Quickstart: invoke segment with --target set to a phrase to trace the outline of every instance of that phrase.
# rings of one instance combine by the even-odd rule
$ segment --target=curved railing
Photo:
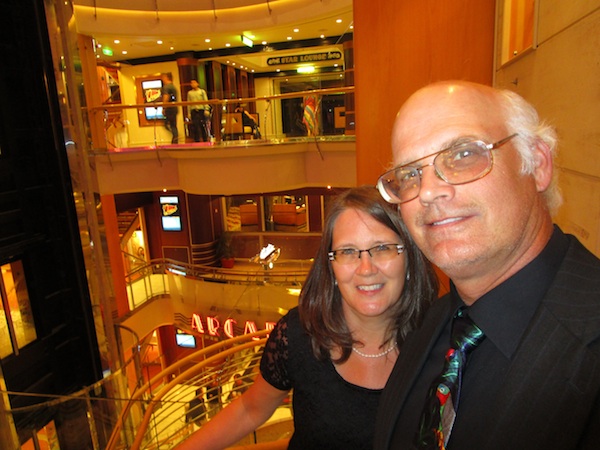
[[[246,388],[252,381],[257,371],[267,331],[264,330],[251,335],[246,335],[223,341],[193,353],[160,372],[134,392],[121,412],[106,449],[111,450],[126,448],[134,450],[145,449],[171,448],[186,439],[194,430],[196,426],[186,420],[186,414],[191,412],[185,408],[199,389],[206,408],[193,420],[198,423],[205,422]],[[287,433],[280,434],[279,438],[286,439],[292,429],[290,412],[283,421],[287,424]],[[258,433],[253,433],[246,443],[256,443]],[[239,386],[232,381],[236,374],[241,382]],[[284,404],[283,409],[290,409]]]
[[[316,98],[316,104],[320,105],[323,98],[344,97],[355,92],[355,86],[336,87],[254,97],[227,99],[217,99],[195,102],[182,101],[169,103],[168,106],[189,107],[193,105],[211,105],[214,117],[211,126],[219,126],[219,130],[212,130],[214,139],[209,145],[225,146],[239,145],[242,140],[244,145],[264,145],[265,143],[278,144],[289,142],[320,139],[333,140],[354,139],[354,120],[348,130],[345,118],[345,107],[341,105],[341,111],[325,111],[320,114],[327,114],[327,118],[323,117],[323,125],[326,121],[332,129],[327,132],[323,131],[320,125],[306,135],[288,135],[281,130],[283,116],[281,102],[293,99],[303,99],[309,96]],[[117,130],[125,130],[136,125],[119,117],[123,111],[134,110],[130,117],[138,117],[138,112],[149,106],[160,107],[166,105],[161,102],[150,103],[113,103],[83,108],[84,115],[92,120],[101,115],[104,129],[105,147],[92,149],[91,153],[103,153],[107,151],[140,150],[147,150],[159,148],[172,149],[190,144],[173,145],[158,139],[156,129],[163,128],[163,121],[153,120],[153,140],[136,143],[120,143],[113,135],[117,123]],[[238,104],[254,105],[253,109],[257,111],[254,115],[258,122],[261,134],[261,138],[250,137],[243,133],[230,133],[223,127],[225,123],[225,115],[232,113]],[[296,128],[302,129],[305,125],[299,116]],[[339,104],[346,104],[343,99]]]
[[[189,264],[169,259],[155,259],[144,265],[140,265],[126,275],[125,278],[129,300],[130,310],[135,309],[150,299],[171,294],[167,277],[172,275],[199,280],[223,283],[255,285],[263,286],[268,285],[286,286],[296,288],[300,288],[306,278],[312,262],[308,261],[297,262],[293,264],[293,269],[285,270],[285,263],[280,264],[278,270],[266,270],[257,265],[251,270],[244,268],[225,269],[213,266]]]

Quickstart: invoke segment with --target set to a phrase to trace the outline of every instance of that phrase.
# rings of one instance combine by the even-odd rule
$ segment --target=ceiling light
[[[210,43],[211,41],[211,39],[210,38],[206,38],[204,41],[206,42],[204,43]]]
[[[261,45],[262,44],[263,45],[267,45],[267,41],[262,41]]]
[[[113,56],[113,51],[109,47],[105,47],[103,48],[102,49],[102,53],[107,56]]]
[[[297,68],[297,72],[303,74],[315,73],[315,67],[313,66],[302,66]]]
[[[296,33],[300,32],[299,31],[299,30],[300,29],[296,28],[292,30]]]
[[[122,53],[124,55],[126,55],[128,52],[125,50],[123,50]]]
[[[116,39],[114,41],[115,44],[119,44],[120,42],[120,40]]]
[[[242,34],[241,36],[241,40],[243,44],[251,48],[253,47],[253,43],[252,39]]]
[[[293,37],[289,36],[288,35],[287,40],[292,40],[292,38]]]
[[[325,35],[321,34],[320,37],[322,39],[326,38],[325,37]]]
[[[157,44],[159,44],[159,45],[163,44],[163,41],[161,40],[157,40]]]
[[[337,18],[336,23],[342,23],[342,19],[338,19]]]
[[[226,43],[225,45],[226,47],[230,47],[232,45],[230,43]]]

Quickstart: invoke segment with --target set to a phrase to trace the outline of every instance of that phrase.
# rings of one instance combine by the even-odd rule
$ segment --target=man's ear
[[[538,139],[535,143],[534,155],[535,161],[534,177],[535,179],[538,192],[544,192],[549,186],[552,180],[553,172],[553,164],[552,151],[546,142]]]

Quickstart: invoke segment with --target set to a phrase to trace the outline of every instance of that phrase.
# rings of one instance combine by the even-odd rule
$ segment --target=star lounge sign
[[[200,334],[207,334],[213,336],[222,336],[223,334],[229,338],[235,337],[235,333],[234,328],[237,323],[236,319],[228,318],[222,325],[216,316],[207,316],[203,322],[201,315],[194,313],[191,319],[191,328]],[[258,331],[257,324],[253,321],[245,321],[244,330],[243,334],[252,334]],[[274,322],[265,322],[265,326],[264,329],[271,330],[275,327],[276,323]],[[255,337],[254,340],[259,340],[260,338]]]
[[[293,55],[277,57],[272,57],[267,59],[267,65],[271,66],[276,65],[286,64],[309,63],[328,61],[339,60],[343,57],[340,51],[333,51],[331,52],[326,52],[316,53],[297,55]]]

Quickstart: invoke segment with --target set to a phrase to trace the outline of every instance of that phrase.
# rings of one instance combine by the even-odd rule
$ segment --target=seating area
[[[224,140],[254,139],[254,133],[252,127],[243,125],[242,114],[241,112],[236,112],[232,113],[223,113],[221,122],[222,126],[221,132]],[[259,119],[257,114],[250,114],[258,125]]]

